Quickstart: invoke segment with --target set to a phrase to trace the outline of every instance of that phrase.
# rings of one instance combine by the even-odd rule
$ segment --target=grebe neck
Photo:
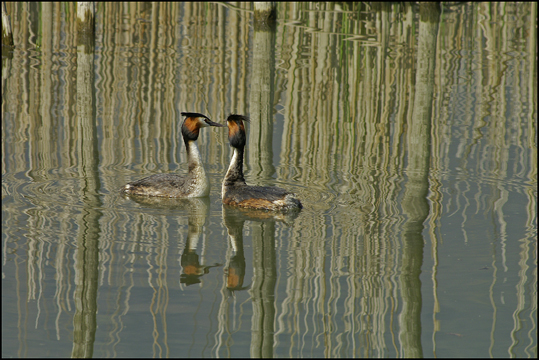
[[[190,140],[186,140],[185,143],[187,155],[188,163],[188,169],[189,173],[193,172],[193,171],[197,170],[205,175],[204,167],[202,161],[201,155],[197,146],[196,141]]]
[[[244,148],[233,148],[234,150],[230,165],[223,181],[222,192],[222,198],[225,194],[226,187],[239,184],[244,185],[246,184],[243,173],[243,166]]]

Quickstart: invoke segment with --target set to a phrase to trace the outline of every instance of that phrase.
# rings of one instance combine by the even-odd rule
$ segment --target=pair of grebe
[[[181,115],[186,117],[181,129],[187,153],[189,171],[185,177],[174,174],[156,174],[128,184],[122,188],[122,193],[135,195],[169,197],[179,198],[186,197],[203,197],[209,194],[210,185],[202,163],[200,153],[196,144],[200,129],[208,126],[225,127],[225,125],[213,122],[203,114],[182,112]],[[250,186],[246,184],[243,173],[243,165],[244,149],[246,142],[246,135],[244,123],[250,120],[245,116],[233,114],[227,118],[229,144],[233,147],[232,159],[222,185],[222,200],[224,204],[247,208],[285,211],[295,209],[301,209],[302,205],[296,195],[281,188],[273,187]]]

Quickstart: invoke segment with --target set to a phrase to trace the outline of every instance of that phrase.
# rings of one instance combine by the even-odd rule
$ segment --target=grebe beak
[[[226,127],[226,125],[214,122],[206,118],[205,117],[204,122],[209,126],[222,127]]]

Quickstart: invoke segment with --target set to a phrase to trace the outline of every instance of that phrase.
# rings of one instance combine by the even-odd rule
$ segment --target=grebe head
[[[184,139],[193,141],[198,139],[199,133],[200,128],[211,126],[220,127],[225,127],[225,125],[217,123],[212,121],[206,116],[202,114],[198,113],[185,112],[181,112],[181,115],[186,117],[182,125],[181,131]]]
[[[231,147],[232,146],[235,148],[243,148],[246,143],[246,134],[244,125],[242,121],[248,122],[250,121],[248,117],[242,115],[232,114],[228,116],[227,121],[229,132],[228,136]]]

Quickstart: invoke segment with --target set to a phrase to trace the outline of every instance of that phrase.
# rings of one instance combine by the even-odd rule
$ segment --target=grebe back
[[[243,173],[243,165],[244,149],[246,142],[246,137],[244,121],[248,122],[249,120],[246,116],[233,114],[227,118],[227,123],[229,131],[229,142],[233,149],[233,156],[222,185],[222,200],[224,204],[256,209],[285,211],[295,209],[302,209],[302,204],[295,194],[281,188],[277,187],[250,186],[246,184]]]
[[[182,112],[181,115],[186,117],[182,125],[181,130],[186,149],[188,162],[188,174],[184,176],[173,174],[157,174],[129,183],[122,187],[121,192],[127,194],[132,195],[153,196],[175,198],[200,197],[209,195],[210,186],[209,181],[205,172],[200,153],[196,144],[199,134],[200,128],[211,126],[224,127],[225,125],[219,124],[212,121],[206,116],[198,113]]]

